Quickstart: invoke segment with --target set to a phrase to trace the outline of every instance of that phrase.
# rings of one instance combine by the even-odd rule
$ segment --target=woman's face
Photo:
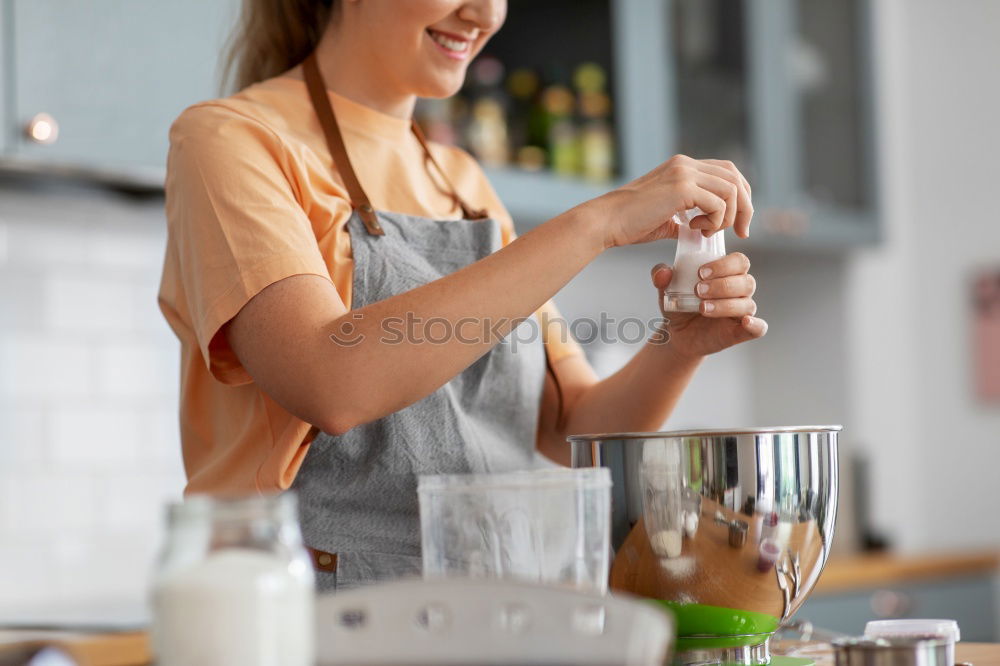
[[[339,28],[358,31],[353,36],[362,36],[364,54],[373,68],[372,74],[402,94],[439,98],[455,94],[462,86],[468,65],[502,24],[506,16],[507,0],[347,0],[343,9],[348,16]]]

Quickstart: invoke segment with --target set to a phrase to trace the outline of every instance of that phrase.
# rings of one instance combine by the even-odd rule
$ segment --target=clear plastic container
[[[676,253],[673,265],[673,276],[663,296],[662,308],[666,312],[699,312],[701,300],[695,292],[695,287],[699,281],[698,271],[701,266],[724,256],[726,252],[725,247],[724,234],[721,230],[706,238],[701,230],[690,228],[690,221],[703,213],[698,207],[673,216],[672,220],[678,224],[678,235]]]
[[[887,619],[868,622],[865,628],[865,639],[924,638],[933,638],[942,640],[948,644],[948,657],[947,664],[954,664],[954,644],[960,640],[960,630],[958,624],[955,620],[943,619]]]
[[[610,560],[610,527],[611,483],[609,471],[603,468],[566,469],[554,468],[501,474],[420,476],[418,488],[422,537],[423,571],[426,578],[447,577],[499,578],[564,585],[602,593],[606,592]]]

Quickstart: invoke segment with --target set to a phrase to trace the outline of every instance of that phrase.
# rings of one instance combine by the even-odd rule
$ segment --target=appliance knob
[[[35,115],[29,120],[24,129],[25,136],[32,142],[44,145],[49,145],[55,143],[58,138],[59,132],[59,126],[56,120],[50,115],[43,112]]]

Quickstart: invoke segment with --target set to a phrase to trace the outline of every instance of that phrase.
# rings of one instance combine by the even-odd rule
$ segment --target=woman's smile
[[[468,59],[471,53],[471,46],[476,36],[469,38],[452,33],[448,33],[429,28],[425,29],[432,42],[443,54],[452,59],[462,61]]]

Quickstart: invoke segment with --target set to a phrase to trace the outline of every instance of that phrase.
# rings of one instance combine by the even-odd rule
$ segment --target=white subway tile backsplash
[[[7,227],[8,267],[14,268],[61,267],[83,267],[88,265],[89,259],[86,252],[85,229],[77,225],[68,225],[63,221],[73,214],[66,211],[59,211],[56,218],[45,221],[13,218],[5,216],[8,221]]]
[[[106,269],[129,269],[139,274],[145,275],[158,273],[163,263],[166,240],[165,220],[161,226],[146,225],[140,226],[136,225],[129,229],[118,228],[97,231],[89,237],[90,258],[93,265]]]
[[[136,322],[133,304],[132,284],[125,280],[66,273],[47,277],[45,281],[45,322],[47,327],[61,332],[77,334],[96,333],[120,333],[132,331]]]
[[[0,614],[54,603],[64,607],[117,598],[141,601],[145,595],[150,567],[163,529],[163,504],[180,496],[184,485],[177,418],[179,385],[178,344],[155,303],[166,238],[162,200],[133,200],[95,187],[40,187],[0,189]]]
[[[140,419],[136,410],[87,404],[56,405],[51,408],[49,454],[51,462],[57,466],[98,472],[110,469],[129,471],[136,469],[142,434]]]
[[[2,221],[0,221],[0,268],[7,262],[8,251],[7,253],[8,243],[8,226]]]
[[[43,288],[41,284],[41,273],[37,271],[5,271],[0,265],[0,332],[7,334],[16,333],[29,333],[36,336],[43,325]]]
[[[98,528],[108,530],[132,530],[138,533],[144,533],[163,525],[166,505],[181,498],[185,482],[182,473],[159,473],[148,471],[137,471],[132,473],[108,475],[101,477],[97,485],[99,502]]]
[[[49,470],[35,471],[5,470],[0,471],[0,523],[6,533],[49,534],[56,538],[64,530],[89,530],[95,526],[97,505],[93,478],[82,474],[57,472]]]
[[[0,617],[23,619],[25,615],[43,617],[57,616],[94,620],[96,616],[127,620],[144,614],[150,578],[160,541],[159,530],[150,529],[140,532],[132,531],[109,533],[86,530],[71,530],[0,538]]]
[[[180,439],[178,409],[175,402],[168,407],[158,406],[141,415],[144,434],[140,448],[140,455],[145,462],[153,464],[158,471],[183,472]]]
[[[52,580],[53,572],[58,570],[51,565],[50,549],[53,539],[40,536],[33,538],[7,533],[0,541],[0,614],[16,617],[27,607],[56,604],[60,601],[62,590]]]
[[[159,307],[157,299],[159,284],[158,275],[156,280],[136,284],[134,289],[132,306],[134,314],[135,325],[138,333],[163,345],[176,355],[178,344],[176,336],[170,328]]]
[[[176,396],[179,390],[179,382],[172,366],[176,365],[176,358],[156,343],[143,341],[137,342],[120,341],[116,342],[101,343],[97,346],[95,367],[96,373],[95,388],[100,395],[119,398],[156,397],[167,399]]]
[[[93,390],[93,352],[90,346],[82,341],[76,341],[71,338],[58,338],[47,334],[32,336],[24,333],[0,337],[0,400],[27,399],[44,399],[52,402],[87,396]]]
[[[0,469],[13,473],[23,470],[31,469],[39,470],[45,462],[46,430],[43,408],[37,405],[13,404],[0,404]]]

